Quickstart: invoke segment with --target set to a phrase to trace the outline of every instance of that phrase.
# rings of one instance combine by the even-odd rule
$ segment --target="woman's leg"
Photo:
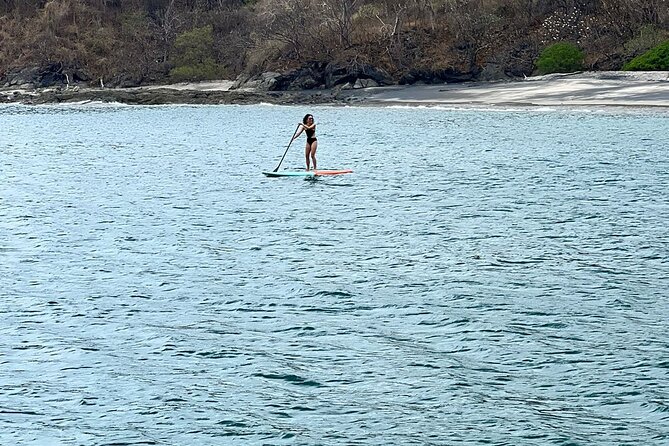
[[[306,170],[309,171],[310,169],[310,154],[311,148],[309,143],[308,142],[306,143],[305,152]]]
[[[315,170],[317,170],[317,166],[316,153],[318,142],[314,141],[311,145],[310,155],[311,157],[313,168]]]

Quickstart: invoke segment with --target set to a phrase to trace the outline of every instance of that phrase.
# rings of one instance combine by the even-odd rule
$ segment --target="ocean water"
[[[661,109],[483,109],[226,106],[137,107],[91,105],[0,108],[0,445],[669,445],[669,111]],[[298,122],[306,112],[316,115],[319,168],[352,168],[352,175],[312,179],[263,177],[261,170],[274,170]],[[291,145],[281,168],[303,168],[303,137]]]

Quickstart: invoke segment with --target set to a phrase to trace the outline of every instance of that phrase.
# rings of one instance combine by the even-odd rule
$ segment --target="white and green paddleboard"
[[[287,170],[279,171],[275,172],[271,171],[262,171],[263,174],[269,177],[312,177],[317,176],[338,175],[351,173],[354,172],[350,169],[343,169],[339,170],[310,170],[312,171],[300,170],[293,171]]]

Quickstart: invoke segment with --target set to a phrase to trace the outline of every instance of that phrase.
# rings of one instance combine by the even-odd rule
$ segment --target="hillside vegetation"
[[[19,74],[38,76],[43,84],[77,81],[110,85],[137,85],[169,81],[223,78],[232,79],[241,74],[251,75],[269,71],[284,72],[304,67],[336,66],[351,69],[371,67],[388,75],[392,82],[411,83],[418,81],[488,79],[528,75],[537,72],[537,58],[548,46],[563,42],[579,49],[584,58],[577,66],[592,70],[619,70],[627,62],[669,39],[669,1],[665,0],[0,0],[0,76],[6,81]]]

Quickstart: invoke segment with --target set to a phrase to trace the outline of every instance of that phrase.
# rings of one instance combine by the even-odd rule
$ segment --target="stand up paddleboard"
[[[270,171],[262,171],[263,174],[269,177],[288,177],[292,176],[301,177],[312,177],[316,176],[337,175],[352,173],[353,171],[350,169],[343,169],[341,170],[322,170],[300,171],[289,171],[287,170],[274,172]]]

